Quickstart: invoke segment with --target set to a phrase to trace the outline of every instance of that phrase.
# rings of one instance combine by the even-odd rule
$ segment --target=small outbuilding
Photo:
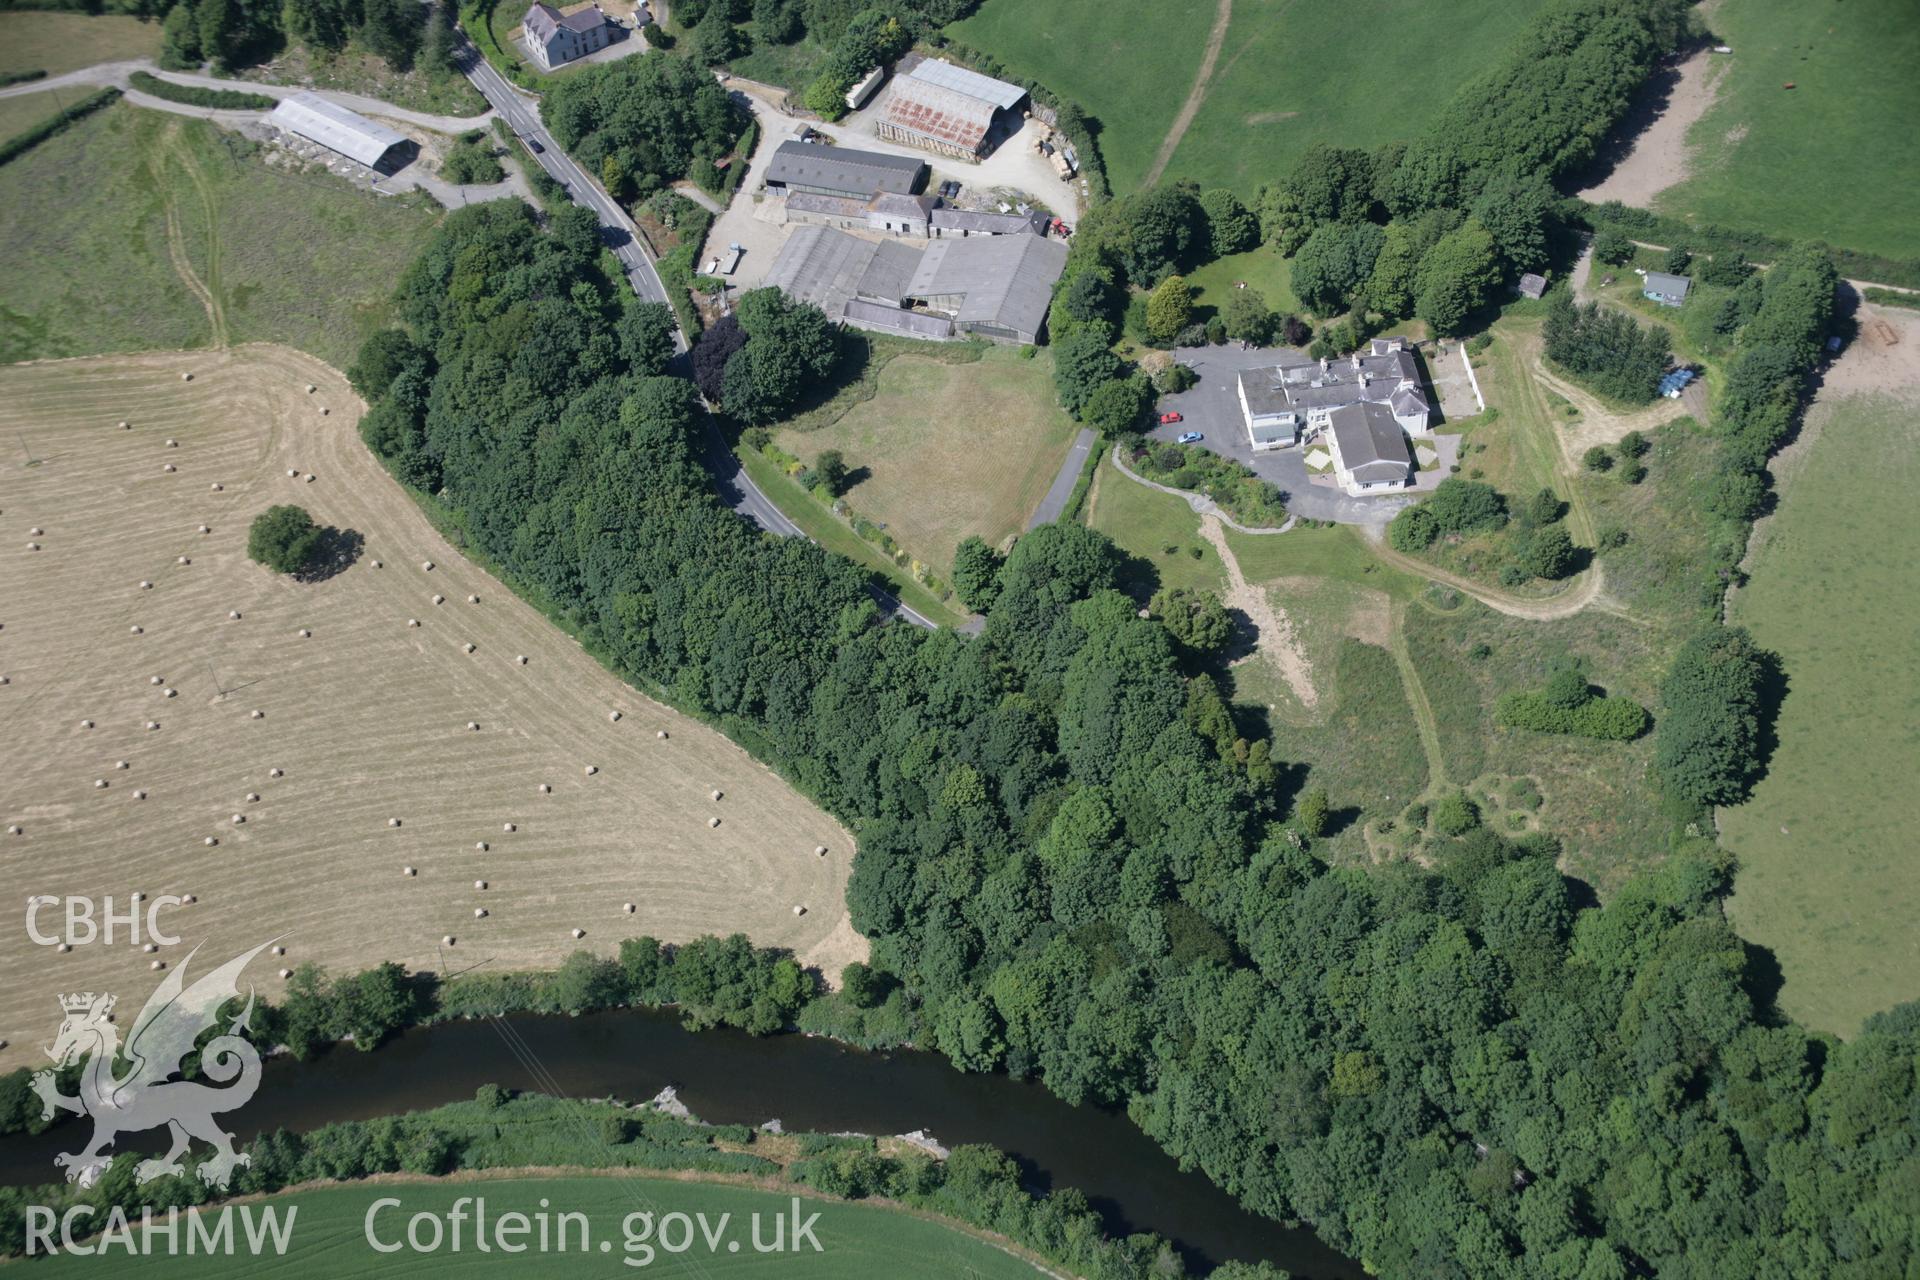
[[[1665,306],[1678,307],[1684,303],[1690,289],[1690,281],[1688,277],[1659,272],[1647,272],[1643,286],[1643,296]]]
[[[1528,272],[1522,275],[1517,284],[1516,289],[1520,296],[1531,299],[1542,298],[1547,288],[1548,282],[1542,274]]]
[[[404,135],[310,92],[300,92],[283,99],[266,118],[270,125],[314,142],[369,168],[378,169],[395,158],[395,150],[410,142]]]

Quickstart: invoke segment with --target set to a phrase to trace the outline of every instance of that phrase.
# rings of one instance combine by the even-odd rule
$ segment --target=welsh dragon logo
[[[166,976],[134,1021],[123,1048],[111,1015],[116,997],[91,992],[60,997],[65,1017],[49,1055],[60,1069],[85,1060],[77,1098],[59,1094],[54,1068],[35,1073],[32,1085],[43,1101],[45,1120],[62,1110],[90,1117],[95,1124],[91,1140],[78,1152],[57,1154],[54,1165],[66,1169],[66,1180],[90,1187],[113,1159],[108,1151],[119,1134],[167,1127],[172,1145],[162,1157],[140,1161],[135,1172],[137,1184],[184,1171],[179,1159],[196,1137],[214,1147],[214,1154],[198,1166],[200,1179],[224,1190],[236,1169],[251,1162],[249,1156],[234,1151],[231,1136],[213,1120],[217,1114],[238,1109],[253,1097],[261,1076],[261,1060],[255,1047],[239,1034],[251,1016],[255,998],[249,987],[245,1008],[201,1050],[201,1075],[225,1087],[173,1079],[203,1032],[216,1025],[221,1007],[239,996],[238,980],[246,965],[271,943],[263,943],[186,987],[184,974],[198,948]]]

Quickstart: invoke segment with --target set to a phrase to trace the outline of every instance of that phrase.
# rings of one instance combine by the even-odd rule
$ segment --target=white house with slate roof
[[[1367,351],[1341,358],[1315,360],[1297,352],[1284,352],[1276,366],[1239,373],[1237,391],[1252,449],[1260,451],[1294,446],[1328,429],[1335,410],[1362,404],[1380,405],[1401,430],[1418,437],[1431,434],[1433,412],[1422,388],[1418,364],[1402,337],[1373,338]]]
[[[1369,401],[1341,406],[1327,415],[1327,427],[1320,437],[1329,449],[1337,482],[1348,495],[1359,496],[1405,488],[1413,479],[1415,469],[1402,425],[1388,406],[1379,402]]]
[[[547,3],[534,3],[523,17],[523,28],[528,49],[541,68],[548,71],[606,47],[611,36],[606,15],[597,5],[565,15]]]

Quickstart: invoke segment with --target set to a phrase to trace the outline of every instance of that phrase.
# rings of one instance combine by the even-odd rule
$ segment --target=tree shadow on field
[[[358,560],[364,548],[364,537],[356,531],[329,526],[321,530],[313,555],[306,566],[295,577],[304,584],[315,584],[327,581],[348,569]]]
[[[1784,983],[1784,973],[1774,952],[1770,948],[1742,939],[1744,959],[1741,981],[1754,1006],[1758,1020],[1765,1026],[1784,1026],[1788,1020],[1778,1009],[1777,1000]]]
[[[1779,744],[1777,724],[1781,708],[1789,695],[1791,683],[1779,654],[1763,650],[1756,654],[1764,670],[1759,689],[1759,700],[1753,757],[1746,781],[1747,795],[1766,775]]]

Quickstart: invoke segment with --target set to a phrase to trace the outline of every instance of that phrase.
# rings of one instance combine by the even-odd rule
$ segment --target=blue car
[[[1190,431],[1181,434],[1176,441],[1181,444],[1193,444],[1201,442],[1204,438],[1202,433],[1195,431]]]

